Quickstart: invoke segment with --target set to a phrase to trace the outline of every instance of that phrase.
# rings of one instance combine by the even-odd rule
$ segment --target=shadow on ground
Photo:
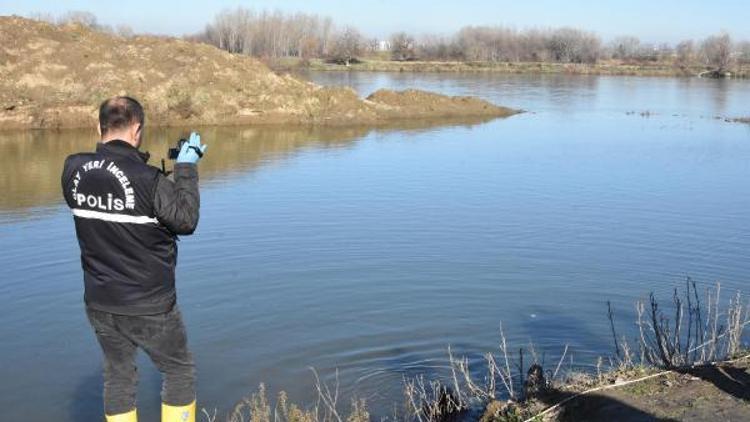
[[[731,420],[750,420],[750,376],[746,362],[714,366],[700,366],[676,370],[663,376],[619,388],[572,398],[575,393],[556,390],[547,392],[536,399],[546,407],[570,399],[557,412],[557,421],[668,421],[679,420],[702,421]]]
[[[719,389],[728,394],[745,401],[750,401],[750,376],[745,369],[731,366],[699,366],[678,371],[678,372],[696,377],[712,384]]]
[[[594,394],[590,394],[572,400],[566,404],[560,412],[557,420],[562,421],[574,421],[579,422],[592,421],[613,421],[626,422],[657,421],[666,422],[677,421],[677,419],[661,418],[606,395]],[[565,399],[574,394],[565,392],[554,392],[550,394],[557,394],[556,400],[550,402],[551,405]]]

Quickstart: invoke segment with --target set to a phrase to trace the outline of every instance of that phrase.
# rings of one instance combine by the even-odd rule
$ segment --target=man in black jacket
[[[136,402],[137,371],[135,357],[138,347],[146,352],[162,374],[162,421],[195,421],[195,380],[193,359],[188,349],[186,334],[179,309],[176,303],[175,270],[177,255],[176,235],[191,235],[197,227],[199,212],[199,197],[197,163],[206,149],[195,132],[182,147],[174,167],[173,181],[155,167],[147,165],[148,154],[139,151],[145,121],[143,109],[137,101],[128,97],[115,97],[102,103],[99,112],[99,128],[101,139],[95,151],[71,155],[66,159],[62,176],[63,195],[73,214],[80,248],[85,290],[84,298],[87,314],[104,354],[104,406],[107,422],[133,422],[137,421]]]

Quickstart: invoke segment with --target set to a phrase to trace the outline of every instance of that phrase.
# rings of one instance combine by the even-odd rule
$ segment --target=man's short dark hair
[[[111,131],[116,131],[127,127],[135,123],[137,123],[143,126],[145,119],[143,108],[139,102],[133,98],[126,96],[117,96],[104,101],[99,108],[99,123],[102,136]]]

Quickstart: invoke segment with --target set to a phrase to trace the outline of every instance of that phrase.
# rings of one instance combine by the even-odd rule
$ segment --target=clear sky
[[[505,25],[520,29],[532,27],[572,26],[597,32],[606,40],[619,35],[635,35],[648,42],[675,42],[688,38],[701,38],[724,29],[738,39],[750,39],[750,0],[629,0],[607,1],[572,0],[458,0],[452,1],[430,0],[370,0],[366,1],[346,0],[256,0],[252,1],[144,0],[110,1],[76,0],[0,0],[0,14],[28,15],[37,11],[58,15],[70,10],[84,10],[96,14],[102,24],[127,24],[137,31],[178,35],[197,32],[217,13],[223,9],[242,6],[260,9],[309,12],[332,17],[336,23],[356,26],[370,36],[385,37],[393,31],[402,29],[415,33],[450,33],[465,25]]]

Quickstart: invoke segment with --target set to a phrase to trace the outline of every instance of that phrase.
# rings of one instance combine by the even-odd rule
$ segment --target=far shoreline
[[[363,58],[357,62],[347,65],[326,62],[322,59],[285,58],[267,62],[268,66],[278,72],[311,71],[390,72],[407,73],[429,73],[478,74],[482,73],[539,75],[558,74],[603,76],[679,77],[683,78],[698,77],[711,71],[704,66],[694,66],[680,67],[668,62],[659,62],[651,64],[631,64],[610,60],[593,64],[579,63],[531,62],[476,62],[454,61],[395,61],[379,58]],[[732,72],[730,77],[724,78],[704,77],[708,79],[750,79],[750,67],[742,66]]]

